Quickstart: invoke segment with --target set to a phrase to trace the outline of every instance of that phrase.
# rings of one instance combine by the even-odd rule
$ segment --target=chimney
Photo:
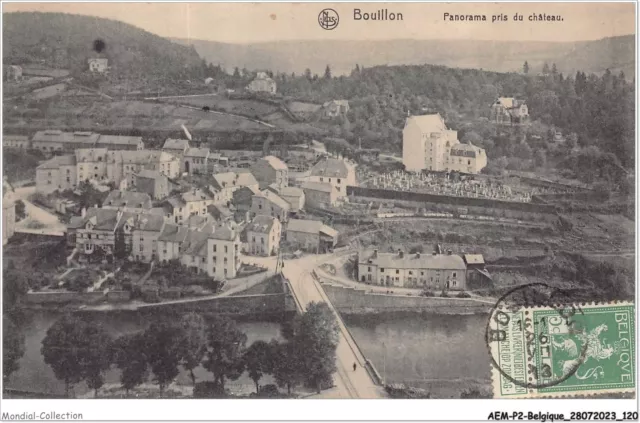
[[[416,254],[416,258],[420,258],[421,254],[420,256],[420,252],[417,252]]]
[[[398,249],[398,254],[400,258],[403,258],[404,256],[404,254],[402,250],[400,249]]]
[[[378,256],[378,249],[374,249],[373,252],[372,258],[377,258]]]
[[[435,251],[433,251],[432,255],[433,253],[433,256],[436,256],[438,253]]]
[[[83,207],[81,211],[81,217],[83,217],[83,219],[86,215],[86,213],[87,209]]]
[[[452,255],[452,250],[447,250],[447,255]]]

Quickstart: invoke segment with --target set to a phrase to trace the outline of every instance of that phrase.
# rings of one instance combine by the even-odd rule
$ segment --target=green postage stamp
[[[519,398],[594,395],[616,392],[634,392],[636,384],[635,375],[635,305],[630,303],[614,303],[610,304],[532,307],[516,309],[507,307],[495,307],[487,326],[487,343],[493,364],[493,390],[495,398]]]

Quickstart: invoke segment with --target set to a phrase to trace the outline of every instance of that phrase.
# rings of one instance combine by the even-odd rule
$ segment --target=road
[[[385,398],[384,390],[374,382],[366,368],[366,360],[356,345],[339,315],[333,307],[320,285],[313,277],[311,271],[320,263],[336,256],[330,255],[310,256],[301,259],[284,261],[283,274],[289,281],[293,292],[304,310],[312,302],[326,302],[335,313],[340,328],[339,337],[339,343],[337,349],[337,371],[334,377],[335,388],[329,392],[323,397],[342,398]],[[355,362],[356,370],[352,370]]]
[[[64,233],[66,230],[66,226],[60,222],[57,216],[40,207],[39,207],[27,200],[31,195],[35,193],[35,187],[23,187],[15,189],[15,200],[21,199],[25,205],[26,218],[16,224],[16,232],[39,233],[57,235]],[[44,227],[36,228],[29,228],[29,224],[33,222],[39,222]]]

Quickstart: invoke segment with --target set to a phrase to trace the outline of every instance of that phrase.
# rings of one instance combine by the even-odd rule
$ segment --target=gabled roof
[[[462,257],[454,254],[418,254],[409,254],[405,252],[402,257],[397,253],[378,253],[375,255],[371,252],[367,251],[361,255],[360,263],[368,263],[371,259],[371,263],[383,268],[412,269],[430,269],[453,270],[466,270],[466,266]]]
[[[239,238],[239,233],[227,225],[220,225],[215,227],[213,233],[209,235],[210,240],[211,239],[227,241],[233,241]]]
[[[219,173],[212,175],[213,179],[213,184],[214,188],[221,190],[221,189],[235,187],[241,187],[253,185],[257,185],[258,183],[254,176],[249,172],[225,172],[223,173]]]
[[[159,163],[165,161],[169,161],[175,159],[175,156],[166,152],[158,150],[139,150],[135,151],[128,151],[114,152],[119,154],[123,164],[137,164],[142,165]]]
[[[247,232],[268,233],[270,232],[276,220],[276,219],[270,216],[262,215],[257,215],[253,220],[247,227]]]
[[[92,221],[94,230],[114,231],[118,227],[122,226],[123,222],[134,215],[131,213],[123,213],[119,221],[118,216],[119,211],[115,209],[108,209],[91,207],[86,212],[85,216],[80,218],[81,220],[74,221],[74,225],[79,225],[78,228],[85,226],[87,222]]]
[[[163,204],[167,204],[174,208],[179,208],[185,206],[186,204],[184,201],[181,196],[173,196],[163,201]]]
[[[134,226],[134,228],[141,231],[158,232],[162,230],[164,223],[164,217],[154,214],[144,213],[146,214],[140,214]]]
[[[201,231],[196,229],[189,229],[186,236],[185,241],[181,248],[183,254],[194,256],[200,256],[203,249],[206,257],[206,249],[207,241],[210,235],[210,234]]]
[[[413,116],[408,117],[407,121],[405,126],[410,123],[414,123],[418,126],[422,133],[434,133],[443,132],[447,130],[444,120],[438,112],[437,114],[433,114]]]
[[[310,190],[323,192],[330,193],[334,190],[334,188],[330,183],[326,182],[306,182],[302,184],[302,189],[305,190]]]
[[[185,154],[185,157],[192,157],[207,158],[210,153],[209,149],[207,148],[198,148],[194,147],[188,149]]]
[[[143,169],[136,174],[137,177],[152,179],[157,179],[168,178],[160,172],[156,170],[153,170]]]
[[[188,148],[189,148],[189,142],[188,140],[180,139],[174,139],[168,138],[165,142],[162,148],[163,149],[180,150],[184,150]]]
[[[333,158],[325,158],[312,167],[311,172],[311,176],[322,176],[331,177],[346,178],[349,172],[349,168],[347,164],[342,160],[337,159]]]
[[[99,137],[99,134],[88,132],[63,132],[59,130],[45,130],[43,131],[39,131],[33,136],[32,141],[37,142],[73,143],[79,143],[86,144],[87,148],[93,146]]]
[[[49,160],[41,164],[36,168],[40,170],[45,169],[57,169],[61,166],[72,166],[76,165],[76,155],[65,155],[63,156],[55,156]]]
[[[200,189],[191,190],[182,194],[183,201],[187,202],[203,201],[208,200],[212,200],[212,199],[208,192],[204,190]]]
[[[274,156],[270,155],[262,158],[260,160],[266,161],[273,169],[278,170],[287,170],[288,168],[286,164],[281,160],[278,158]]]
[[[207,210],[210,215],[215,218],[219,220],[223,220],[229,218],[233,216],[233,212],[227,207],[222,205],[216,204],[212,204],[207,206]]]
[[[97,141],[97,145],[129,145],[136,146],[142,141],[142,137],[132,136],[110,135],[100,135]]]
[[[184,242],[188,233],[188,229],[187,227],[171,224],[165,224],[161,234],[158,238],[158,241],[173,242]]]
[[[477,147],[472,144],[466,144],[460,143],[452,146],[450,152],[450,156],[465,157],[476,157],[484,149]]]
[[[289,210],[291,207],[288,202],[278,195],[269,190],[263,190],[260,194],[256,194],[255,197],[261,197],[265,198],[272,203],[285,210]]]
[[[253,195],[258,195],[262,193],[258,188],[253,185],[249,186],[245,186],[238,189],[234,191],[232,195],[235,202],[236,201],[246,200],[250,202]]]
[[[338,233],[336,230],[326,225],[321,221],[312,220],[294,219],[290,219],[287,225],[287,231],[308,233],[311,234],[316,234],[323,233],[329,236],[335,237]]]
[[[467,264],[485,264],[484,260],[483,255],[479,254],[464,254],[464,259]]]
[[[152,205],[152,201],[150,197],[147,193],[115,190],[111,192],[103,202],[103,207],[114,207],[151,209]]]

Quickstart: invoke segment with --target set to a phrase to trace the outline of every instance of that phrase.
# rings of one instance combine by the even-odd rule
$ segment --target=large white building
[[[487,157],[484,149],[470,144],[461,144],[457,137],[457,131],[447,128],[443,118],[438,114],[411,116],[407,119],[403,132],[403,163],[407,171],[419,172],[423,170],[442,171],[454,171],[477,174],[487,165]]]

